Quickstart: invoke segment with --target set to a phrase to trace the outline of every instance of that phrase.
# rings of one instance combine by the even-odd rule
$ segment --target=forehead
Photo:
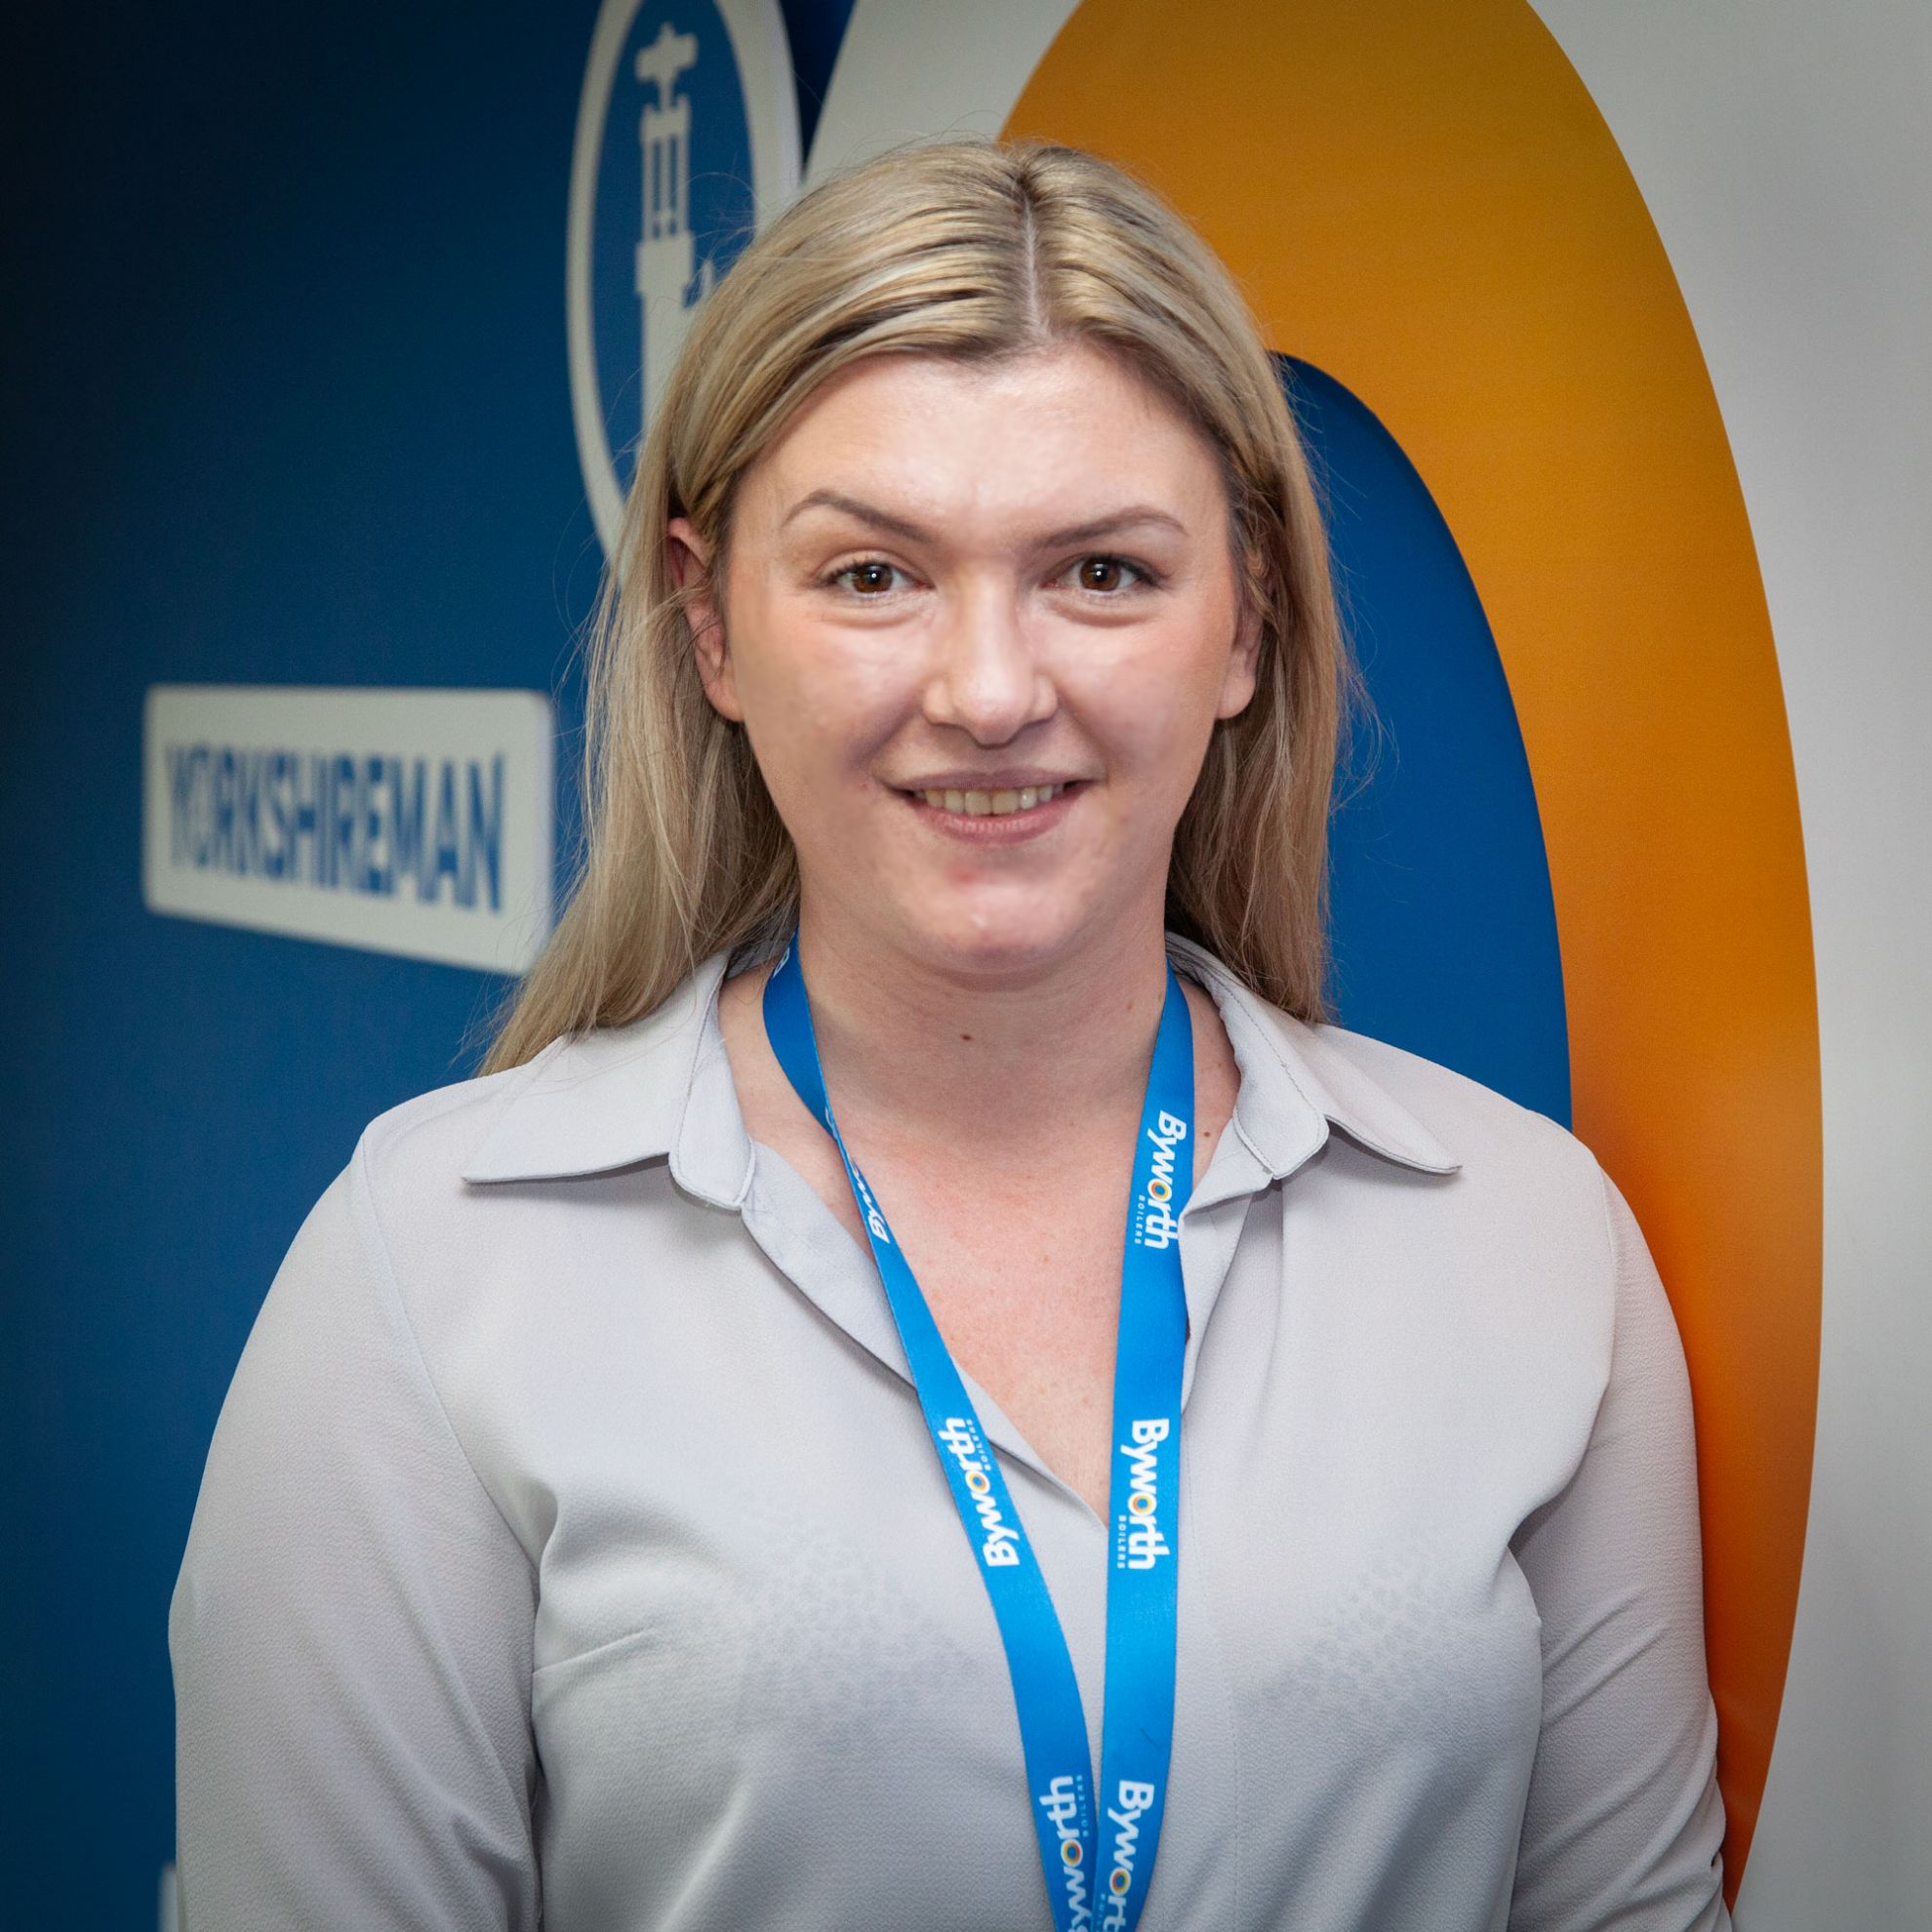
[[[1157,389],[1122,359],[1078,342],[991,363],[968,363],[931,355],[880,354],[839,374],[812,396],[743,481],[741,506],[745,519],[772,528],[806,493],[826,488],[957,525],[962,519],[1049,515],[1064,523],[1068,509],[1128,495],[1167,506],[1191,529],[1217,518],[1222,506],[1219,465],[1212,445]]]

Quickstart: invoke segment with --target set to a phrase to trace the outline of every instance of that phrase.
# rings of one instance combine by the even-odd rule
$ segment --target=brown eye
[[[1110,595],[1126,588],[1131,581],[1146,578],[1139,567],[1121,558],[1104,555],[1095,555],[1080,560],[1076,567],[1078,587],[1097,594]]]
[[[881,560],[866,560],[845,567],[833,574],[832,583],[845,584],[863,596],[875,596],[892,590],[896,567]]]

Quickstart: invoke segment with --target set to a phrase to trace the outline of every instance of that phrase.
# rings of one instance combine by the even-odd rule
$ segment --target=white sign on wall
[[[553,718],[548,699],[528,691],[184,685],[151,687],[146,697],[143,764],[143,898],[150,911],[506,973],[527,969],[550,931],[553,880]]]

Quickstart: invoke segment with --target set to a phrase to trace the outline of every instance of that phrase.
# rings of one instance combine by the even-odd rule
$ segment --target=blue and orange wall
[[[1336,827],[1338,986],[1344,1021],[1450,1062],[1574,1125],[1631,1198],[1670,1289],[1693,1370],[1704,1487],[1710,1650],[1745,1932],[1932,1922],[1932,1513],[1923,1477],[1925,1157],[1927,722],[1924,450],[1932,425],[1916,323],[1932,302],[1932,186],[1914,132],[1932,29],[1903,1],[1729,0],[1689,14],[1656,0],[1371,0],[1348,6],[1054,0],[980,11],[796,0],[781,6],[808,176],[897,136],[969,124],[1081,141],[1140,170],[1202,228],[1246,287],[1319,462],[1351,622],[1385,732]],[[271,10],[231,0],[153,16],[44,13],[24,53],[11,365],[0,829],[0,963],[15,1022],[0,1126],[0,1521],[7,1529],[0,1925],[148,1925],[173,1836],[166,1606],[215,1414],[259,1301],[293,1230],[374,1112],[466,1070],[503,982],[454,967],[152,916],[141,902],[141,701],[153,683],[504,686],[555,693],[566,776],[582,704],[572,648],[602,560],[573,428],[563,281],[573,140],[597,6]]]

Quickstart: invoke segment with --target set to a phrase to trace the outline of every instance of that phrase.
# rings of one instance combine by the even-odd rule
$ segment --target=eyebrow
[[[815,490],[793,505],[782,521],[781,530],[806,511],[816,507],[830,508],[913,543],[933,543],[936,534],[918,524],[848,495],[827,489]],[[1037,540],[1040,548],[1049,548],[1095,540],[1136,526],[1160,526],[1185,536],[1187,528],[1173,514],[1149,504],[1131,504],[1078,524],[1049,532]]]

